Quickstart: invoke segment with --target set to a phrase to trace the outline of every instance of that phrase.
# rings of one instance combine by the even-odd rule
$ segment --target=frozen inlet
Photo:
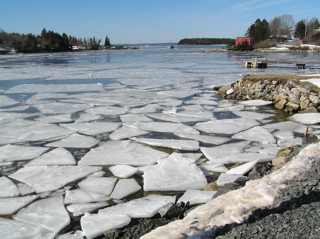
[[[85,155],[81,159],[78,163],[80,165],[128,165],[137,166],[150,165],[156,163],[157,160],[165,158],[168,154],[151,148],[138,143],[131,141],[128,140],[124,141],[109,141],[97,147],[92,149]]]

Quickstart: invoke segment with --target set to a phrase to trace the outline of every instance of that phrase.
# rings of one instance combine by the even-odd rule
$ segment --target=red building
[[[243,45],[244,43],[248,45],[248,46],[252,46],[252,38],[248,37],[240,37],[236,38],[236,46]]]

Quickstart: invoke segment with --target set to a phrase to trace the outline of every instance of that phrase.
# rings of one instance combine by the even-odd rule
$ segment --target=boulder
[[[281,99],[277,104],[276,102],[275,107],[278,109],[284,109],[285,106],[287,102],[286,99]]]

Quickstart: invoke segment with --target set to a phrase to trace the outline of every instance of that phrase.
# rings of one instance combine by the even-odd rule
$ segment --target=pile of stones
[[[308,82],[300,81],[298,77],[291,76],[291,79],[287,76],[267,76],[263,77],[259,76],[247,76],[240,79],[234,83],[218,88],[219,93],[222,98],[233,100],[248,100],[259,99],[274,102],[275,107],[287,113],[315,113],[320,111],[320,93],[318,87]]]

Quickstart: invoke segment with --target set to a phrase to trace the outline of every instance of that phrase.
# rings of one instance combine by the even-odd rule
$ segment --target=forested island
[[[65,52],[75,50],[97,50],[101,49],[100,42],[101,44],[101,39],[91,38],[77,38],[73,36],[69,36],[65,33],[61,34],[51,31],[47,31],[44,27],[40,35],[29,34],[9,33],[5,32],[0,29],[0,53],[16,52],[17,53],[31,53],[54,52]],[[111,43],[107,35],[104,42],[106,48],[111,47]]]
[[[235,44],[235,39],[225,38],[185,38],[181,40],[180,40],[177,45],[214,45],[218,44],[233,45]]]

